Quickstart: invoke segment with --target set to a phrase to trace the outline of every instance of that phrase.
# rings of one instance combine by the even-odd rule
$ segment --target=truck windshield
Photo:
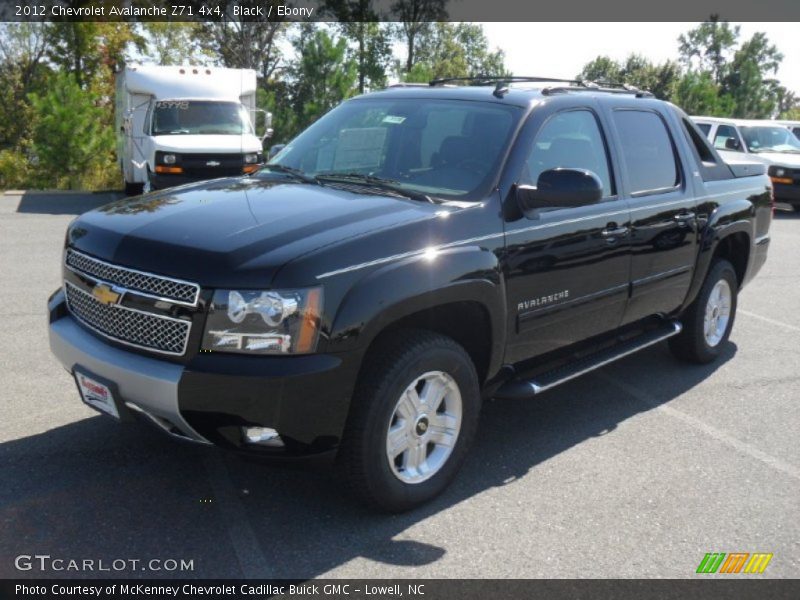
[[[763,152],[800,153],[800,140],[789,130],[783,127],[773,126],[742,126],[740,129],[744,140],[747,145],[749,151],[754,153]]]
[[[207,134],[232,135],[253,134],[253,128],[247,111],[241,104],[232,102],[176,100],[164,100],[155,102],[153,109],[151,135],[190,135]]]
[[[287,145],[271,162],[325,180],[324,176],[349,175],[390,181],[395,188],[444,199],[459,200],[479,200],[485,197],[496,177],[516,124],[524,111],[519,107],[482,102],[411,98],[405,99],[370,98],[346,102],[324,116]]]

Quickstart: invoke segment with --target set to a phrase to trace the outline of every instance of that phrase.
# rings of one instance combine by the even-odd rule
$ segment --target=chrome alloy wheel
[[[724,279],[720,279],[712,289],[707,302],[704,319],[704,334],[706,343],[711,347],[716,347],[722,339],[729,323],[732,300],[732,292],[729,283]]]
[[[388,461],[394,475],[404,483],[415,484],[425,481],[434,475],[445,465],[455,446],[460,432],[462,417],[462,398],[458,385],[450,375],[441,371],[432,371],[421,375],[406,388],[395,406],[387,428],[386,451]]]

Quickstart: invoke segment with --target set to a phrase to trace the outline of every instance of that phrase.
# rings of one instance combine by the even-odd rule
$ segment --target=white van
[[[256,136],[256,113],[263,112],[256,109],[256,74],[254,70],[207,67],[130,65],[117,75],[115,106],[116,110],[117,152],[127,195],[211,178],[238,175],[255,171],[263,161],[263,140],[271,134],[271,115],[264,113],[263,133]]]
[[[746,156],[747,160],[754,160],[766,164],[773,184],[775,200],[790,204],[795,211],[800,211],[800,138],[796,137],[784,122],[765,120],[747,120],[713,117],[693,116],[692,119],[712,143],[726,162],[736,162]]]

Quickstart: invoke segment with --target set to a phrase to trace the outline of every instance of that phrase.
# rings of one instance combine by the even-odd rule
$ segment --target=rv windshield
[[[800,140],[789,130],[783,127],[775,126],[745,126],[740,128],[741,132],[750,152],[769,152],[792,153],[800,153]]]
[[[151,135],[194,135],[205,134],[232,135],[253,134],[253,128],[245,107],[240,104],[233,102],[181,100],[164,100],[155,102],[152,113]]]

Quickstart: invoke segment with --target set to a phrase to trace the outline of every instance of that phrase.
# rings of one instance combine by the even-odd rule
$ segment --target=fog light
[[[245,442],[249,444],[253,444],[271,447],[283,447],[284,444],[277,431],[273,429],[265,427],[249,426],[244,426],[242,430]]]

